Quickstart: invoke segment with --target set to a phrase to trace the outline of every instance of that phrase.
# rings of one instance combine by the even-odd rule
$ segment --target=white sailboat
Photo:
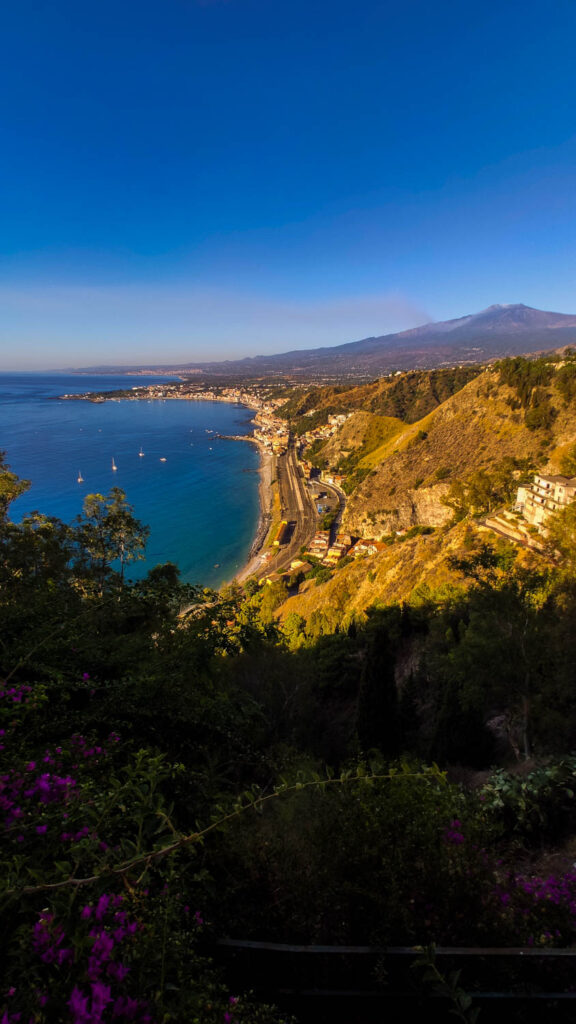
[[[117,471],[117,467],[114,460],[114,457],[112,457],[112,471]]]

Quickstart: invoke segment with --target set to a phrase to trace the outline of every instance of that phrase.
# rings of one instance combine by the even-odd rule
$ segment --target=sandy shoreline
[[[259,517],[256,533],[250,549],[247,561],[241,569],[237,571],[228,583],[233,582],[243,583],[251,576],[255,575],[261,567],[261,558],[264,545],[269,532],[272,519],[273,493],[272,482],[274,478],[275,462],[275,456],[265,448],[263,444],[252,435],[239,435],[228,438],[231,440],[245,440],[258,446],[260,456],[259,477]],[[252,412],[258,412],[258,406],[248,402],[219,396],[214,400],[241,406],[248,409]],[[207,401],[205,397],[197,398],[192,395],[181,396],[174,395],[175,400],[194,401]],[[66,398],[71,397],[80,398],[85,396],[60,396]],[[143,400],[145,396],[139,396],[137,400]],[[184,609],[182,613],[190,609]]]
[[[243,583],[251,576],[257,573],[261,566],[261,560],[262,550],[271,525],[273,495],[272,484],[275,461],[275,456],[266,449],[257,441],[260,454],[259,481],[259,495],[260,509],[257,530],[249,552],[248,561],[234,576],[234,580],[239,583]]]

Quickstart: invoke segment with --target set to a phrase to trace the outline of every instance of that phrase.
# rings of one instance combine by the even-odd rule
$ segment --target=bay
[[[69,523],[81,512],[84,497],[92,493],[108,494],[113,486],[122,488],[138,519],[150,527],[145,561],[132,563],[127,575],[136,580],[157,564],[171,560],[179,566],[183,581],[215,587],[232,578],[247,560],[259,517],[258,478],[259,454],[254,444],[224,440],[215,435],[252,434],[251,411],[239,405],[181,400],[126,400],[97,403],[81,400],[58,401],[58,396],[160,383],[167,378],[55,374],[1,373],[0,378],[0,445],[12,470],[32,483],[29,491],[11,505],[11,515],[15,522],[34,509]]]

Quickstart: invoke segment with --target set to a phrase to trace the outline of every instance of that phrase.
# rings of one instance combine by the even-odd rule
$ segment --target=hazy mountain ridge
[[[239,376],[289,373],[293,374],[372,375],[412,368],[433,368],[460,363],[483,362],[496,358],[557,348],[564,345],[576,344],[576,314],[565,314],[539,310],[522,304],[494,305],[478,313],[442,322],[424,324],[401,332],[371,337],[334,346],[290,351],[278,354],[247,357],[241,359],[171,365],[164,364],[123,367],[127,371],[159,372],[163,370]],[[85,367],[83,372],[110,371],[118,372],[118,367]]]

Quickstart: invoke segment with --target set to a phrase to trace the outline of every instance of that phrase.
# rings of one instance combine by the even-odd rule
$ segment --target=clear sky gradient
[[[519,302],[561,312],[576,313],[576,6],[572,0],[541,2],[510,0],[321,0],[81,0],[17,0],[0,10],[0,88],[2,157],[0,161],[0,369],[194,361],[336,344],[475,312],[492,303]]]

